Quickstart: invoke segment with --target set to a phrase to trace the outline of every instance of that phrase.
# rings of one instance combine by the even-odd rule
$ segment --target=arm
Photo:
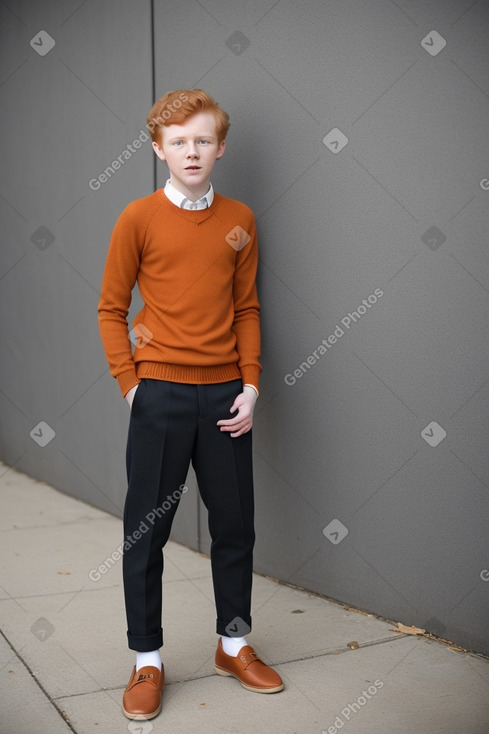
[[[219,430],[229,432],[233,439],[252,429],[253,413],[258,394],[259,376],[262,368],[259,361],[260,351],[260,326],[259,317],[260,309],[256,287],[256,275],[258,259],[258,252],[256,232],[254,218],[251,214],[250,224],[247,231],[251,238],[248,244],[237,253],[233,290],[235,309],[235,315],[233,329],[236,335],[236,346],[239,357],[238,365],[240,369],[243,383],[243,392],[239,394],[230,409],[231,413],[237,412],[233,418],[218,421]]]
[[[142,244],[142,237],[137,220],[133,213],[134,207],[131,205],[123,211],[116,224],[112,234],[103,277],[100,301],[98,307],[99,328],[111,375],[117,379],[123,396],[139,383],[136,373],[128,331],[127,317],[131,300],[131,296],[138,274]],[[135,390],[130,394],[133,397]]]
[[[247,231],[251,239],[237,254],[233,286],[234,314],[233,330],[236,336],[236,347],[239,357],[238,364],[244,385],[249,384],[259,391],[259,378],[262,368],[259,360],[260,354],[260,305],[258,299],[256,284],[256,278],[258,262],[258,247],[255,222],[251,211]]]

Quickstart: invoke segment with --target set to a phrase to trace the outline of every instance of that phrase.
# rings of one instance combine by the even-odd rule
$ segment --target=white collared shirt
[[[211,206],[214,196],[214,191],[211,183],[206,194],[196,201],[194,203],[190,200],[182,193],[172,185],[170,179],[167,179],[164,189],[164,192],[170,201],[180,208],[192,210],[205,209]]]

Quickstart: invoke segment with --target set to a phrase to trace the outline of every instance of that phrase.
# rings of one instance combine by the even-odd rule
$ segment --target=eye
[[[210,142],[209,140],[205,139],[201,139],[199,142],[202,144],[209,144]]]
[[[182,144],[182,141],[180,140],[178,140],[173,142],[173,146],[178,146]]]

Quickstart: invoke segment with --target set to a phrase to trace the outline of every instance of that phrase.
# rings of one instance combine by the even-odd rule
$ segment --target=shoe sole
[[[266,694],[282,691],[284,688],[283,682],[280,686],[278,686],[271,688],[259,688],[248,685],[243,682],[237,675],[219,667],[215,665],[215,670],[218,675],[235,677],[245,689],[255,692]]]
[[[149,720],[154,718],[160,713],[161,709],[161,703],[157,710],[153,712],[146,714],[137,714],[131,713],[125,710],[123,705],[122,708],[124,715],[128,718],[132,720]]]

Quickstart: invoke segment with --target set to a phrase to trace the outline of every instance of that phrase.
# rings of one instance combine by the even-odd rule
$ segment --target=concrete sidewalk
[[[121,712],[121,700],[135,657],[127,648],[120,559],[102,575],[98,569],[121,543],[121,521],[0,464],[1,579],[0,696],[0,734],[107,734],[165,732],[180,734],[229,732],[267,734],[411,734],[489,734],[489,660],[476,655],[451,649],[449,645],[432,639],[392,632],[393,624],[256,575],[253,594],[253,631],[247,638],[266,662],[276,667],[285,682],[284,692],[261,696],[247,691],[234,679],[214,674],[215,614],[209,558],[172,542],[165,550],[164,622],[166,642],[162,651],[167,678],[161,715],[150,722],[129,722]],[[358,650],[347,646],[353,641],[358,642]]]

